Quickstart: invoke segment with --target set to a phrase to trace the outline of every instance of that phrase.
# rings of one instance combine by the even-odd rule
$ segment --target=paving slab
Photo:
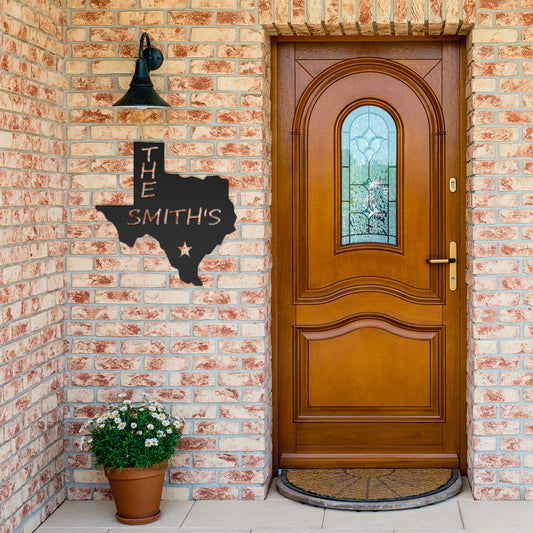
[[[382,528],[370,528],[366,527],[362,529],[358,528],[350,528],[349,530],[343,529],[287,529],[283,528],[279,529],[262,528],[256,529],[252,529],[252,533],[394,533],[394,530],[389,528],[384,529]],[[464,531],[460,532],[464,533]]]
[[[520,529],[525,529],[533,532],[533,502],[521,501],[460,501],[459,504],[465,528],[475,530],[482,530],[485,532],[492,529],[507,531],[515,533]]]
[[[67,527],[59,527],[54,526],[50,527],[46,525],[42,525],[36,529],[34,533],[99,533],[108,533],[109,529],[108,527],[73,527],[75,526]]]
[[[110,528],[121,529],[131,528],[132,526],[122,524],[115,519],[116,508],[113,501],[69,501],[62,504],[36,531],[40,533],[50,533],[54,532],[65,533],[72,531],[72,533],[106,533]],[[164,527],[178,529],[194,504],[192,501],[161,501],[161,508],[162,513],[160,518],[151,524],[135,526],[135,531],[152,531]]]
[[[403,528],[420,528],[463,529],[463,525],[458,505],[456,501],[448,501],[416,509],[387,511],[361,512],[334,510],[326,509],[323,528],[366,528],[377,527],[398,529]]]
[[[268,501],[196,501],[184,522],[183,527],[198,528],[226,529],[245,528],[283,528],[320,529],[322,525],[324,510],[286,500],[282,501],[272,500]]]
[[[154,522],[151,529],[146,529],[143,531],[153,531],[153,533],[213,533],[216,531],[223,531],[225,530],[214,530],[211,528],[207,529],[187,528],[179,528],[179,526],[171,527],[166,526],[164,527],[157,527]],[[126,531],[122,528],[112,528],[108,529],[106,533],[123,533]],[[243,529],[232,529],[230,533],[250,533],[250,528],[245,528]],[[142,529],[138,529],[138,526],[133,526],[135,527],[134,532],[138,531],[142,531]],[[229,531],[225,529],[226,533]]]

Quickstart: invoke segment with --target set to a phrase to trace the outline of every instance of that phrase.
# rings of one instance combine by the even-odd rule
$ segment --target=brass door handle
[[[449,285],[450,291],[455,291],[457,288],[457,245],[455,241],[450,241],[449,248],[449,258],[435,259],[428,259],[425,261],[429,264],[449,264]]]
[[[430,264],[444,264],[455,263],[457,259],[453,258],[444,258],[442,259],[427,259],[426,262]]]

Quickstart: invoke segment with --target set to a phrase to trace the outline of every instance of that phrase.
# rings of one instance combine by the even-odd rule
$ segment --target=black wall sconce
[[[170,107],[170,105],[159,96],[154,89],[153,84],[149,76],[150,70],[156,70],[163,64],[163,55],[160,50],[151,47],[150,39],[147,33],[143,33],[141,37],[139,48],[139,57],[136,61],[135,71],[129,88],[125,95],[116,102],[114,106],[142,109],[157,107]],[[147,47],[143,49],[143,41],[146,41]]]

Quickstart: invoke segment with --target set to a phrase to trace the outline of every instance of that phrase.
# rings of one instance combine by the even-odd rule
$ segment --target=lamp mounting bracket
[[[162,66],[163,60],[163,54],[159,49],[151,47],[153,48],[145,48],[142,52],[142,57],[147,61],[147,65],[149,69],[149,71],[156,70]]]
[[[158,49],[151,46],[150,39],[146,32],[141,35],[139,50],[139,58],[145,59],[147,63],[148,71],[156,70],[162,65],[163,61],[163,56],[162,52]],[[146,41],[147,47],[143,49],[143,41]]]

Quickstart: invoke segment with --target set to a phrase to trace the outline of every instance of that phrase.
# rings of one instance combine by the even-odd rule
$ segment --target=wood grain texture
[[[279,459],[281,467],[371,465],[458,466],[464,421],[460,413],[461,381],[459,374],[462,349],[459,344],[461,292],[448,291],[447,265],[427,265],[426,258],[445,257],[450,238],[460,240],[460,205],[448,194],[444,163],[450,173],[459,163],[459,68],[459,44],[431,42],[419,46],[379,43],[331,43],[278,43],[278,88],[286,97],[278,103],[278,135],[276,195],[276,256],[284,268],[276,283],[276,309],[277,335],[276,358],[278,397]],[[398,133],[398,245],[362,244],[340,245],[340,125],[350,111],[361,105],[379,105],[395,119]],[[449,86],[444,103],[433,89],[443,82]],[[443,61],[443,47],[446,51],[446,68]]]

